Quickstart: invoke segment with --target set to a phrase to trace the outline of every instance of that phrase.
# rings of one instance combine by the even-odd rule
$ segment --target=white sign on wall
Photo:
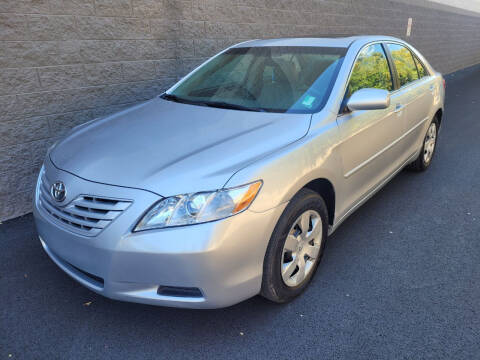
[[[410,37],[411,33],[412,23],[413,23],[413,19],[411,17],[409,18],[408,18],[406,34],[407,37]]]

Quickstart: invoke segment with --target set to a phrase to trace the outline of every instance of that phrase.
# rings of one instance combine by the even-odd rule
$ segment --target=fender
[[[262,189],[248,210],[256,212],[264,212],[290,200],[298,191],[311,181],[321,178],[328,180],[333,184],[337,196],[336,205],[344,202],[341,196],[341,188],[336,187],[341,184],[342,168],[340,155],[337,149],[340,138],[336,121],[336,116],[325,109],[312,117],[312,124],[307,135],[299,140],[236,172],[226,183],[224,187],[233,187],[261,179],[263,183]]]

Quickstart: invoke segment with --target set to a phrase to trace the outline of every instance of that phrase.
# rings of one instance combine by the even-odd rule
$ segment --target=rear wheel
[[[316,270],[321,258],[327,236],[328,218],[325,202],[316,192],[308,189],[302,189],[290,202],[280,218],[271,237],[265,256],[261,295],[275,302],[281,303],[288,302],[303,292],[308,285]]]
[[[411,170],[420,172],[421,171],[425,171],[430,165],[432,161],[435,151],[438,132],[438,119],[434,117],[434,119],[429,126],[423,143],[422,148],[416,160],[410,164],[408,168]]]

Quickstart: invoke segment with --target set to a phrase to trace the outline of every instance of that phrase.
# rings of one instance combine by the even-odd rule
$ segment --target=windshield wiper
[[[187,99],[182,98],[172,94],[164,93],[163,94],[159,96],[164,99],[169,100],[176,102],[183,103],[193,103]]]
[[[265,112],[266,110],[262,108],[258,107],[249,107],[241,105],[224,102],[210,101],[198,101],[182,98],[172,94],[165,93],[161,95],[161,98],[177,102],[195,105],[212,107],[219,108],[231,109],[248,111],[261,112]]]
[[[262,108],[258,107],[251,107],[235,104],[225,102],[209,101],[200,102],[206,106],[220,108],[231,109],[248,111],[261,112],[265,112],[266,110]]]

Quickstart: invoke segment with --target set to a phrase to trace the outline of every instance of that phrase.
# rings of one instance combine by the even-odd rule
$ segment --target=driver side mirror
[[[387,90],[371,88],[363,88],[353,93],[349,99],[346,105],[350,111],[361,110],[376,110],[385,109],[390,106],[390,95]]]

